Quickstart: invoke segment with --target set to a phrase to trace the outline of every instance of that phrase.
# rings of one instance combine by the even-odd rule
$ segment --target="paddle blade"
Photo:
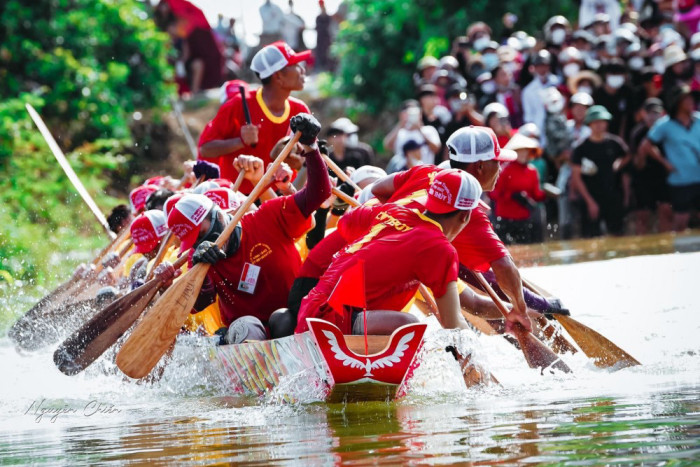
[[[151,301],[161,285],[161,281],[154,279],[124,296],[109,304],[61,344],[54,353],[54,361],[58,369],[63,373],[70,376],[81,372],[96,360],[126,332],[141,314]]]
[[[622,368],[631,366],[640,365],[640,362],[609,340],[596,331],[588,327],[568,316],[560,315],[554,315],[555,317],[572,337],[587,356],[593,359],[595,365],[601,368],[617,367]]]
[[[134,330],[117,355],[116,362],[121,371],[128,376],[135,379],[139,379],[148,375],[172,344],[190,312],[196,300],[209,267],[209,265],[201,263],[196,265],[170,287],[159,299]]]
[[[526,331],[519,325],[517,325],[516,336],[528,364],[532,368],[539,368],[544,369],[551,366],[551,367],[567,373],[571,372],[570,368],[549,348],[545,345],[532,334]]]

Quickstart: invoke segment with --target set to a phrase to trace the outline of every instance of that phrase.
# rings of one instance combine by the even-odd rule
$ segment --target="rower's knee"
[[[382,311],[373,311],[367,312],[367,334],[372,335],[390,335],[397,329],[402,326],[409,324],[417,323],[418,319],[413,314],[396,311],[380,310]],[[364,334],[364,318],[361,312],[355,318],[353,324],[352,333],[357,335]]]
[[[225,342],[228,344],[239,344],[245,341],[255,341],[266,340],[267,337],[263,323],[257,318],[253,316],[243,316],[243,317],[236,319],[229,327],[225,337]]]
[[[268,321],[268,326],[270,330],[271,338],[274,339],[288,336],[293,334],[297,324],[295,315],[286,308],[282,308],[273,312]]]

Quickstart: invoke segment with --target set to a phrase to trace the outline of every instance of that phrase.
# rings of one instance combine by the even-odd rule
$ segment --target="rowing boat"
[[[416,357],[423,345],[423,339],[427,325],[423,323],[408,324],[397,329],[391,336],[367,336],[367,353],[363,336],[344,336],[338,327],[324,320],[309,318],[310,331],[272,340],[248,342],[240,344],[214,346],[209,348],[209,358],[225,384],[233,393],[252,396],[263,396],[291,382],[319,394],[321,399],[330,402],[345,402],[387,400],[397,399],[406,395],[407,383],[419,363]],[[282,397],[291,402],[295,398],[290,392]]]

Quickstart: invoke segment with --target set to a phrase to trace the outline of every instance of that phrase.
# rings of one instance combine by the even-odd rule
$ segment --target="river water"
[[[696,289],[700,275],[700,252],[633,257],[522,270],[527,277],[560,297],[577,319],[605,335],[642,362],[642,366],[614,371],[598,369],[580,353],[563,357],[573,374],[543,374],[528,368],[520,352],[499,336],[465,336],[475,355],[500,380],[500,386],[466,390],[455,363],[443,352],[428,352],[406,399],[390,403],[327,404],[314,402],[314,393],[297,394],[300,404],[282,403],[275,395],[259,400],[231,396],[190,347],[178,346],[174,360],[159,383],[136,385],[115,374],[104,360],[79,376],[66,377],[53,367],[50,350],[24,356],[18,355],[6,337],[0,338],[0,465],[47,464],[51,465],[166,464],[350,465],[377,464],[557,464],[562,465],[647,464],[700,465],[700,305]],[[437,331],[428,335],[428,349],[445,336]]]

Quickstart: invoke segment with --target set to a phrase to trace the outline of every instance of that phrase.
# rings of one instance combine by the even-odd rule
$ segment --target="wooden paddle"
[[[103,228],[106,234],[113,240],[116,236],[111,230],[104,216],[79,179],[68,162],[65,156],[36,110],[28,103],[24,105],[44,138],[50,149],[64,171],[66,175]]]
[[[361,191],[358,185],[353,182],[350,178],[336,163],[331,160],[329,156],[322,154],[322,156],[326,163],[331,169],[342,181],[347,182],[351,186],[357,191]]]
[[[65,319],[65,308],[70,305],[85,298],[85,291],[89,289],[95,291],[91,287],[93,281],[88,278],[79,278],[71,277],[38,302],[12,325],[8,332],[8,336],[14,343],[18,349],[26,351],[34,351],[56,341],[59,337],[59,331],[56,325],[56,319]],[[98,256],[93,262],[96,266],[95,272],[98,273],[102,268],[102,260],[104,256]],[[116,247],[120,242],[111,245]]]
[[[581,349],[589,358],[593,359],[595,365],[601,368],[607,368],[612,367],[623,368],[642,364],[625,351],[608,339],[596,331],[581,323],[569,316],[554,314],[555,319],[564,327]],[[523,284],[531,290],[544,296],[551,295],[531,282],[523,278]]]
[[[140,287],[109,304],[61,344],[54,353],[54,361],[58,369],[66,375],[74,375],[84,370],[116,342],[134,323],[142,313],[162,286],[162,282],[156,278],[150,280]],[[172,266],[178,270],[187,260],[187,254],[183,254]]]
[[[163,294],[134,330],[119,352],[116,361],[118,366],[124,374],[136,379],[146,376],[154,367],[175,340],[179,331],[193,307],[210,266],[205,263],[198,263]],[[299,140],[301,133],[296,132],[263,176],[216,241],[216,245],[222,248],[240,220],[262,191],[266,189],[276,171]]]
[[[245,170],[242,169],[239,173],[232,187],[232,191],[237,192],[239,189],[244,179],[245,174]]]
[[[517,339],[528,364],[532,368],[542,368],[542,370],[551,366],[567,373],[571,372],[570,368],[550,349],[535,337],[532,333],[527,331],[520,323],[516,323],[514,327],[514,333]],[[475,276],[481,285],[487,292],[505,318],[509,312],[501,300],[489,284],[483,277],[481,273],[474,271]]]

